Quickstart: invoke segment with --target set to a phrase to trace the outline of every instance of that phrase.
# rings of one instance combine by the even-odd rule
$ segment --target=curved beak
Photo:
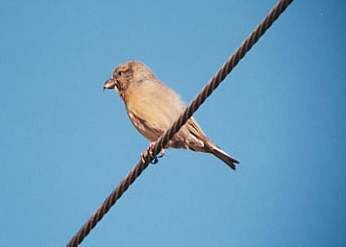
[[[103,90],[108,89],[113,89],[115,88],[117,83],[115,79],[111,78],[112,79],[109,79],[105,82],[103,86]]]

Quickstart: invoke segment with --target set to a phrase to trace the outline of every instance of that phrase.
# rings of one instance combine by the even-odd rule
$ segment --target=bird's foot
[[[162,149],[158,155],[157,154],[157,158],[161,158],[164,157],[165,153],[165,149]]]
[[[165,151],[163,148],[158,155],[154,157],[154,158],[151,162],[151,164],[157,164],[160,158],[164,157],[165,153]]]
[[[165,152],[165,151],[163,148],[158,155],[156,155],[150,163],[153,164],[157,164],[159,160],[158,159],[162,158],[164,156]],[[151,150],[152,148],[155,144],[155,142],[151,142],[149,146],[148,153],[149,151],[150,156],[153,156],[153,154]],[[143,155],[142,158],[143,160]]]

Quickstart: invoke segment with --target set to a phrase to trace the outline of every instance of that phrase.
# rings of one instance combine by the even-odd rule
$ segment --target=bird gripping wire
[[[68,243],[66,247],[77,247],[96,225],[104,216],[122,195],[143,171],[147,168],[149,164],[167,144],[169,141],[179,130],[200,106],[204,102],[245,55],[265,32],[294,0],[280,0],[271,10],[264,19],[221,68],[212,78],[203,89],[168,130],[156,141],[154,145],[148,147],[138,162],[128,174],[105,200],[102,204],[73,237]]]

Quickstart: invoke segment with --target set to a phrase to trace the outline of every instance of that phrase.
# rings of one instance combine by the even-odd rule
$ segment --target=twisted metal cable
[[[96,211],[72,238],[67,245],[67,247],[77,247],[89,233],[104,216],[142,172],[147,168],[150,163],[168,143],[170,139],[174,136],[193,114],[218,86],[259,39],[281,14],[294,0],[281,0],[275,5],[265,18],[242,44],[238,49],[227,61],[208,83],[198,95],[191,103],[184,112],[164,134],[157,140],[153,146],[149,146],[142,155],[140,160],[138,162],[128,174],[106,199]]]

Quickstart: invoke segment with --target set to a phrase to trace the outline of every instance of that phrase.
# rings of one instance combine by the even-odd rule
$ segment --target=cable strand
[[[96,211],[72,238],[68,243],[66,247],[77,247],[96,225],[104,216],[130,186],[141,174],[148,166],[149,164],[162,149],[165,148],[169,141],[180,129],[220,84],[259,39],[293,1],[294,0],[281,0],[275,5],[265,18],[220,69],[204,87],[198,95],[185,110],[169,129],[157,140],[153,146],[149,146],[145,151],[138,162],[121,182],[105,200],[102,204]]]

